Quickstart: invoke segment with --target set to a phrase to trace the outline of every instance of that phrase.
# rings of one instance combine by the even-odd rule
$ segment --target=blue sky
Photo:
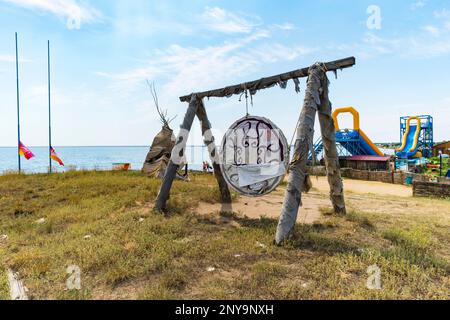
[[[13,146],[16,142],[14,31],[19,33],[22,116],[22,140],[27,146],[47,145],[46,40],[52,44],[53,110],[54,145],[149,145],[161,126],[144,79],[156,82],[162,107],[178,117],[172,124],[177,130],[187,106],[177,100],[180,95],[238,83],[307,66],[317,61],[326,61],[352,56],[357,57],[357,65],[340,73],[337,80],[331,75],[331,99],[335,107],[352,105],[360,111],[362,129],[375,141],[399,141],[399,117],[405,115],[431,114],[434,118],[436,140],[450,139],[450,2],[442,0],[428,0],[367,1],[363,0],[273,1],[250,0],[240,1],[161,1],[0,0],[0,146]],[[296,94],[291,84],[286,90],[275,88],[257,93],[251,114],[269,117],[291,138],[300,112],[305,85],[302,81],[302,94]],[[234,121],[245,114],[245,104],[233,96],[229,99],[210,99],[206,104],[218,140]],[[367,22],[373,12],[367,13],[371,4],[380,9],[381,20],[379,28],[368,28]],[[201,144],[200,129],[195,124],[191,144]],[[350,123],[350,118],[344,118],[342,126]]]

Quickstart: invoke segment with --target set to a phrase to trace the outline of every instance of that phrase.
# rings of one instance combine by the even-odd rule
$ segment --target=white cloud
[[[282,30],[288,31],[293,30],[295,29],[295,25],[291,23],[287,22],[281,24],[277,24],[273,25],[275,28]]]
[[[1,54],[0,55],[0,62],[5,62],[9,63],[17,61],[15,55]],[[19,61],[20,63],[31,62],[31,60],[19,57]]]
[[[115,28],[116,33],[124,37],[144,37],[156,34],[165,33],[174,33],[180,35],[190,35],[194,33],[194,25],[183,22],[163,19],[159,17],[155,18],[137,14],[132,16],[120,16],[112,21]]]
[[[240,14],[236,14],[219,7],[212,7],[214,8],[207,7],[202,15],[202,19],[206,26],[211,29],[217,31],[225,33],[249,33],[257,26],[261,24],[261,19],[256,16],[249,16]]]
[[[126,7],[119,6],[117,9],[117,16],[113,23],[117,32],[124,36],[143,37],[164,32],[174,33],[179,35],[208,34],[212,32],[228,34],[248,34],[254,31],[257,27],[261,25],[261,18],[255,15],[244,14],[228,11],[219,7],[206,7],[202,12],[196,13],[187,12],[175,19],[164,15],[160,15],[156,14],[150,10],[145,10],[132,4],[127,3]],[[284,27],[288,28],[290,26],[286,25]]]
[[[446,9],[441,9],[443,10],[435,11],[434,12],[434,16],[439,19],[449,19],[450,17],[450,10]]]
[[[151,59],[143,67],[137,68],[121,74],[111,74],[97,71],[97,75],[110,78],[114,81],[114,86],[126,93],[143,87],[145,79],[164,79],[166,83],[163,88],[166,93],[175,94],[184,94],[188,92],[200,90],[219,85],[225,85],[258,70],[261,66],[282,61],[290,61],[313,52],[317,49],[300,46],[287,46],[268,40],[272,36],[268,30],[259,30],[250,35],[231,42],[225,42],[219,45],[209,46],[202,48],[171,45],[166,49],[155,52]]]
[[[82,3],[76,0],[0,0],[1,1],[25,8],[27,9],[50,13],[66,21],[67,28],[72,29],[80,29],[82,23],[94,23],[102,20],[102,16],[101,12],[85,3]]]
[[[111,81],[110,86],[106,85],[107,90],[114,92],[116,99],[120,99],[130,104],[130,97],[136,100],[135,105],[143,106],[136,111],[141,119],[158,123],[147,90],[145,79],[157,82],[160,105],[169,110],[172,115],[182,115],[185,109],[185,105],[179,102],[178,97],[192,92],[216,88],[258,78],[261,72],[272,64],[290,61],[294,61],[316,50],[317,49],[295,45],[291,46],[281,44],[271,39],[271,32],[267,30],[255,30],[252,34],[218,44],[204,47],[183,46],[176,44],[153,52],[151,56],[138,67],[121,73],[97,72],[97,75]],[[201,144],[201,141],[194,141],[193,144]],[[288,70],[278,70],[282,72]]]
[[[446,31],[450,31],[450,10],[444,9],[442,10],[433,12],[436,19],[443,21],[443,30]]]
[[[15,56],[11,55],[0,55],[0,62],[14,62],[16,61]]]
[[[414,34],[413,36],[395,37],[382,37],[370,32],[366,33],[360,42],[345,44],[333,45],[327,46],[328,50],[336,50],[343,51],[347,54],[351,54],[356,55],[361,58],[366,59],[388,54],[392,55],[396,55],[400,57],[415,58],[430,58],[438,56],[450,55],[450,34],[440,29],[422,27],[423,32]],[[430,37],[431,33],[435,36]]]
[[[428,33],[433,36],[435,36],[435,37],[440,35],[440,31],[439,28],[436,27],[431,25],[428,25],[421,28]]]
[[[415,1],[411,6],[411,9],[414,10],[422,8],[426,6],[427,2],[427,0],[419,0]]]

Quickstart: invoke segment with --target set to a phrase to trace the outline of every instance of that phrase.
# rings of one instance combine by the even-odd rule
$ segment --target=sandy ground
[[[345,179],[344,182],[345,192],[349,193],[362,194],[385,195],[401,197],[413,197],[413,191],[411,187],[400,185],[389,184],[378,182],[365,181],[355,180],[351,180]],[[328,192],[329,186],[326,177],[312,177],[313,187],[321,192]]]
[[[412,198],[412,188],[406,186],[364,181],[345,179],[344,184],[347,206],[359,210],[375,212],[379,211],[403,212]],[[257,198],[252,198],[240,197],[238,201],[233,204],[233,211],[251,218],[258,218],[263,216],[270,218],[278,218],[280,214],[284,198],[284,188],[280,188],[268,196]],[[312,178],[313,184],[313,188],[311,192],[303,195],[303,206],[300,211],[298,218],[298,223],[310,224],[315,222],[320,219],[321,215],[320,209],[330,207],[331,203],[328,197],[329,189],[328,183],[325,177]],[[216,204],[200,203],[195,212],[206,215],[220,211],[220,204]]]

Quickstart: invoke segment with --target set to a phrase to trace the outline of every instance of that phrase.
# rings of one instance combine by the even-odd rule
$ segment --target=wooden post
[[[211,161],[213,165],[215,177],[218,183],[221,195],[222,207],[221,212],[226,212],[224,213],[232,212],[232,203],[231,194],[227,184],[224,178],[220,167],[219,162],[220,161],[215,142],[215,139],[211,131],[211,124],[207,116],[206,110],[202,100],[200,101],[197,113],[198,118],[201,124],[202,134],[204,141],[205,145],[207,146]]]
[[[316,113],[320,104],[320,91],[322,84],[321,80],[325,72],[321,69],[321,65],[317,64],[310,67],[304,104],[300,117],[299,126],[297,129],[297,139],[295,145],[294,157],[290,167],[290,174],[282,211],[279,222],[275,241],[278,246],[287,239],[294,229],[297,219],[299,208],[301,205],[301,198],[303,190],[305,190],[307,175],[307,164],[309,151],[314,135],[314,126]]]
[[[327,176],[330,187],[330,197],[335,213],[342,214],[346,214],[346,210],[343,187],[343,182],[341,177],[339,159],[336,143],[336,132],[332,115],[332,106],[329,100],[329,80],[324,72],[322,82],[322,99],[318,112],[323,144],[324,144],[325,164],[326,164]]]
[[[168,199],[170,195],[170,191],[177,172],[179,168],[179,164],[174,162],[174,158],[180,156],[180,154],[176,154],[176,152],[183,153],[183,155],[186,151],[186,146],[189,133],[192,127],[193,121],[197,113],[199,105],[198,100],[196,95],[192,95],[189,106],[185,115],[184,120],[180,128],[180,132],[177,139],[177,143],[175,147],[172,152],[171,160],[170,160],[168,165],[166,171],[156,202],[155,209],[162,212],[166,210],[166,204]]]

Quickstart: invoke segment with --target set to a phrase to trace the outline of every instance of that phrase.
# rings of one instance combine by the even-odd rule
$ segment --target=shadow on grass
[[[314,225],[297,225],[295,231],[285,245],[298,249],[307,250],[315,252],[320,252],[328,254],[336,254],[347,253],[358,254],[358,247],[336,238],[325,235],[324,232],[331,227],[323,224],[318,224]]]
[[[358,253],[358,248],[343,241],[326,235],[325,232],[337,227],[325,223],[315,223],[311,225],[307,225],[297,224],[293,233],[289,239],[284,245],[284,247],[305,250],[330,254],[345,253]],[[278,224],[278,220],[266,218],[258,219],[251,219],[244,217],[246,218],[235,218],[243,227],[264,229],[274,234]]]
[[[289,239],[282,245],[286,248],[305,250],[330,254],[349,253],[358,254],[359,252],[357,247],[337,238],[324,234],[329,230],[336,228],[336,226],[325,223],[326,224],[317,223],[310,225],[304,225],[298,224],[295,228],[295,230]],[[224,219],[228,219],[239,224],[242,228],[259,229],[274,235],[276,231],[278,223],[278,220],[271,218],[252,219],[247,217],[240,217],[235,214],[220,215]],[[203,217],[198,220],[201,223],[217,225],[219,223],[211,217]]]
[[[266,230],[268,231],[271,230],[276,230],[278,223],[277,219],[262,217],[258,219],[252,219],[245,216],[243,217],[233,216],[232,218],[235,222],[239,223],[242,227],[247,228]]]

